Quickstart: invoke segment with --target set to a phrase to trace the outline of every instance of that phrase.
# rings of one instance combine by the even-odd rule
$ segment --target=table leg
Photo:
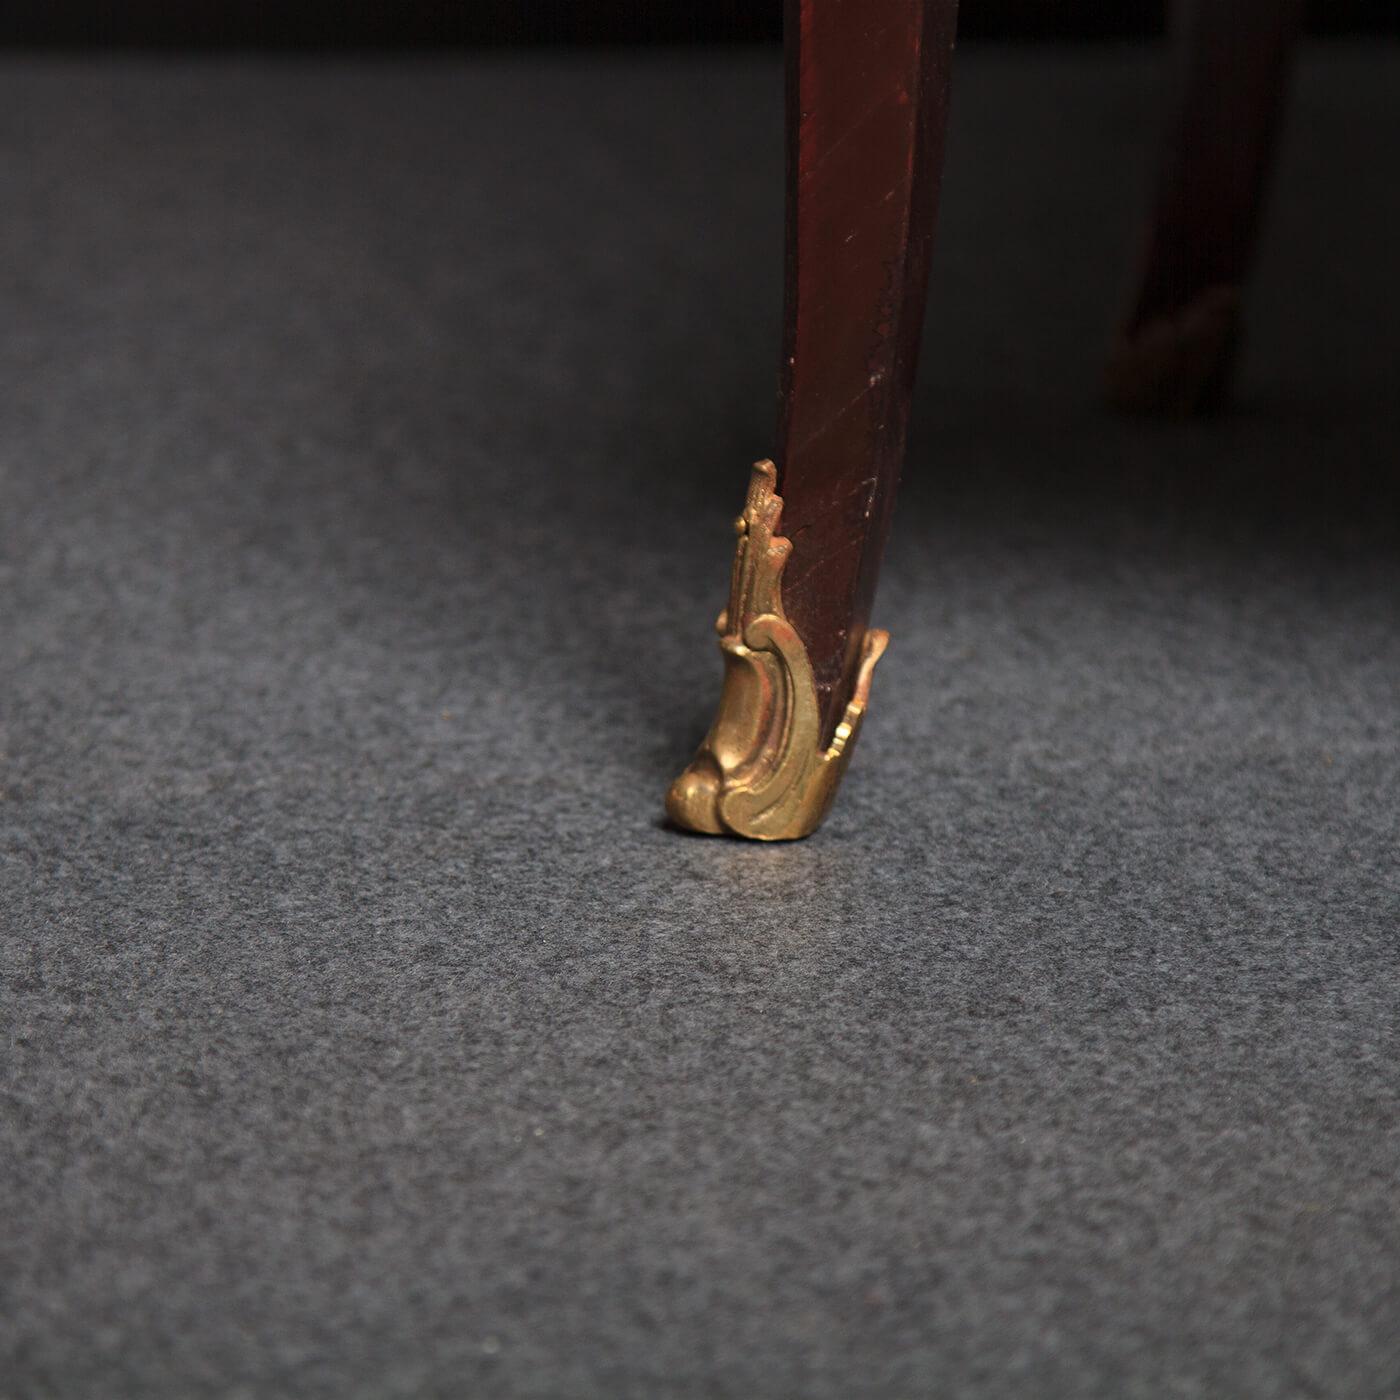
[[[855,741],[874,666],[886,638],[868,625],[903,456],[941,172],[957,0],[786,0],[788,167],[785,314],[775,463],[757,467],[742,517],[729,606],[719,622],[727,675],[719,715],[696,759],[671,789],[667,807],[674,821],[692,829],[772,839],[806,835],[821,821]]]
[[[1174,11],[1178,79],[1135,298],[1111,354],[1105,381],[1110,402],[1126,410],[1184,415],[1216,409],[1224,397],[1238,337],[1242,289],[1251,259],[1295,42],[1301,26],[1302,0],[1179,0]]]

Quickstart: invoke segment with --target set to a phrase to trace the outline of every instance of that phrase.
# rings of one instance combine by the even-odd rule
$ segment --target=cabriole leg
[[[903,456],[942,165],[957,0],[788,0],[786,15],[788,164],[785,319],[775,460],[756,466],[742,517],[729,604],[718,622],[726,673],[719,714],[701,749],[667,795],[674,822],[693,830],[768,839],[803,837],[821,823],[853,747],[885,635],[868,625]]]
[[[1185,415],[1217,408],[1224,397],[1238,337],[1242,289],[1250,265],[1295,43],[1301,24],[1302,0],[1177,0],[1174,17],[1177,78],[1156,196],[1135,297],[1112,352],[1106,375],[1107,394],[1114,405],[1127,410]]]

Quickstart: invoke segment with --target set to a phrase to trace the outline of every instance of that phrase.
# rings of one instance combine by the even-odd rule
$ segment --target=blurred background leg
[[[1302,0],[1178,0],[1173,13],[1178,70],[1156,197],[1134,302],[1112,352],[1106,375],[1108,399],[1123,410],[1186,415],[1218,408],[1225,395],[1238,336],[1242,288],[1250,265],[1295,43],[1302,21]]]

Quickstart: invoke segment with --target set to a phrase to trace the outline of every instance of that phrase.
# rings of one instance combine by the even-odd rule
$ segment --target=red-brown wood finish
[[[784,577],[784,605],[811,657],[827,739],[849,697],[867,627],[905,449],[907,418],[919,343],[943,154],[957,0],[787,0],[788,188],[785,315],[777,460],[783,505],[782,530],[794,546]]]
[[[1136,294],[1108,367],[1107,386],[1111,401],[1126,409],[1186,414],[1216,408],[1225,392],[1236,342],[1242,287],[1250,265],[1295,43],[1302,21],[1303,0],[1179,0],[1173,12],[1177,73],[1158,186]]]

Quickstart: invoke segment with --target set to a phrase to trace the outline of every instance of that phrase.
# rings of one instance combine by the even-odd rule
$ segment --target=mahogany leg
[[[695,830],[771,839],[806,835],[822,820],[852,749],[885,635],[867,626],[903,457],[941,172],[957,0],[786,0],[788,174],[785,312],[776,461],[756,468],[739,531],[730,602],[719,623],[726,675],[719,716],[696,758],[671,788],[667,808],[674,822]]]
[[[787,292],[780,394],[778,488],[784,499],[784,526],[795,547],[783,581],[788,614],[808,648],[821,700],[823,737],[834,729],[854,684],[903,462],[908,414],[918,352],[943,161],[957,0],[788,0],[788,156]]]
[[[1136,295],[1106,367],[1109,401],[1126,410],[1184,415],[1218,408],[1225,393],[1238,336],[1242,288],[1252,256],[1295,41],[1301,25],[1302,0],[1178,0],[1173,11],[1178,70],[1173,107]]]

